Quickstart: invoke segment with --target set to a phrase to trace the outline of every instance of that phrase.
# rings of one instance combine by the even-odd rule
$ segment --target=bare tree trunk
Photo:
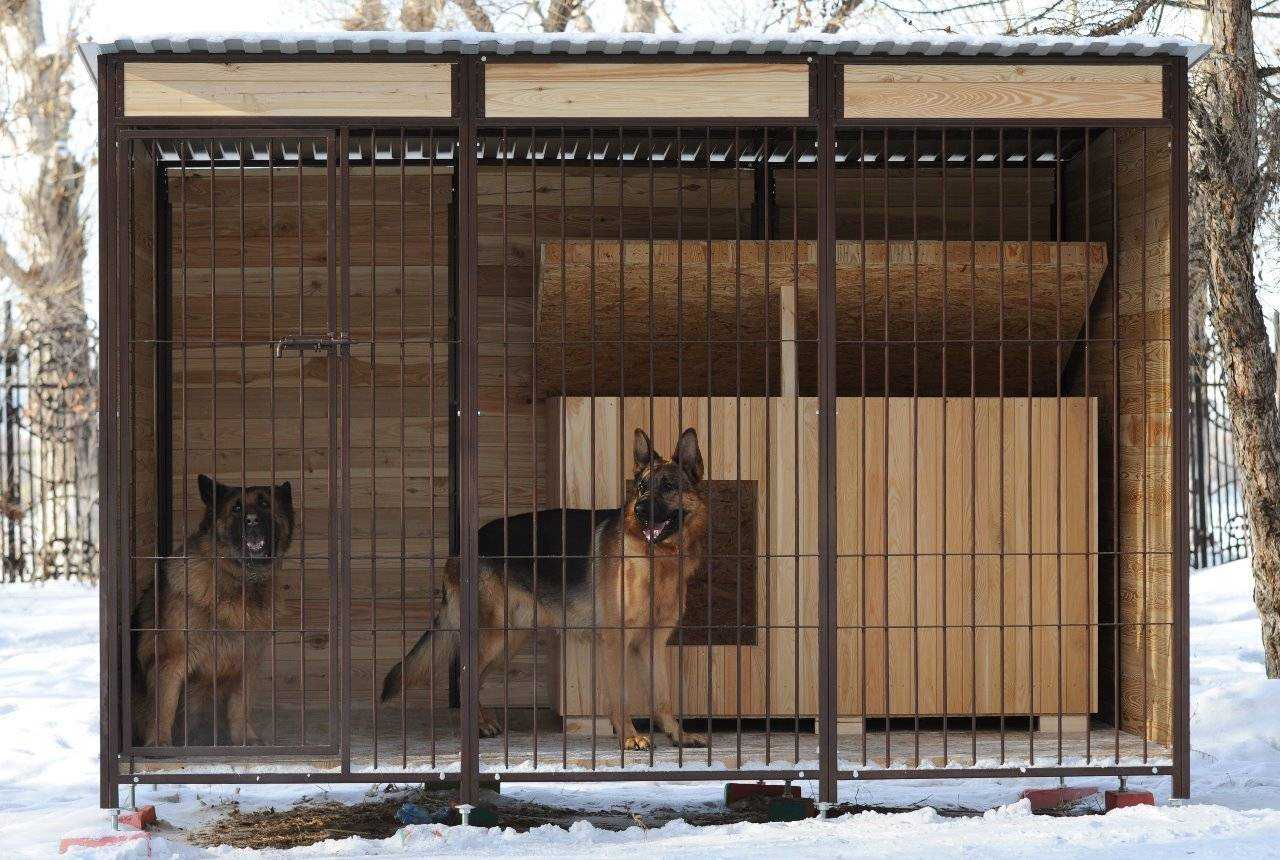
[[[1211,318],[1224,355],[1227,404],[1231,414],[1234,445],[1250,522],[1253,550],[1254,597],[1262,624],[1262,637],[1268,678],[1280,678],[1280,425],[1277,418],[1275,364],[1255,286],[1254,237],[1262,202],[1257,121],[1258,84],[1250,3],[1246,0],[1211,0],[1208,12],[1213,50],[1200,73],[1193,103],[1192,160],[1198,173],[1195,184],[1203,214],[1209,280],[1212,285]]]
[[[8,0],[0,4],[0,48],[7,74],[2,86],[7,120],[0,126],[8,177],[19,184],[20,224],[11,234],[13,245],[0,240],[0,275],[11,283],[18,298],[23,346],[30,354],[30,385],[24,414],[32,437],[32,480],[40,499],[27,499],[27,515],[32,517],[40,576],[89,575],[95,528],[90,503],[92,473],[83,468],[95,444],[95,384],[84,300],[83,267],[85,256],[84,212],[80,209],[85,170],[68,146],[72,118],[70,73],[75,41],[74,29],[53,47],[45,43],[40,0]]]
[[[341,25],[344,30],[353,31],[384,30],[388,29],[389,14],[385,3],[380,0],[359,0],[352,9],[350,15],[341,20]]]
[[[468,21],[476,31],[485,32],[493,32],[494,28],[492,21],[488,14],[477,0],[455,0],[456,4],[466,17]]]
[[[632,32],[651,33],[655,32],[659,12],[657,0],[626,0],[626,7],[624,21],[622,28],[623,32]]]
[[[407,31],[418,32],[427,32],[435,29],[438,23],[445,4],[445,0],[404,0],[400,14],[400,22],[403,29]]]

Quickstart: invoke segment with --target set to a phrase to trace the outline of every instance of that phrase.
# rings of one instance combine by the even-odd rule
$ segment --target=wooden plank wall
[[[1113,627],[1105,628],[1101,641],[1104,676],[1114,679],[1116,671],[1121,727],[1165,744],[1172,739],[1172,448],[1173,426],[1170,368],[1170,138],[1167,129],[1122,129],[1098,133],[1065,172],[1065,228],[1069,235],[1109,242],[1116,264],[1101,284],[1090,313],[1088,347],[1077,346],[1068,377],[1073,392],[1086,390],[1099,399],[1101,418],[1101,544],[1104,554],[1101,591],[1103,624],[1120,623],[1118,642]],[[1116,690],[1104,686],[1103,717],[1116,713]]]
[[[1097,603],[1096,404],[1087,398],[981,398],[923,399],[840,397],[837,403],[840,714],[910,714],[1091,713],[1097,702]],[[663,630],[672,688],[668,693],[690,715],[815,715],[817,707],[817,419],[815,398],[709,397],[571,397],[549,400],[547,437],[562,454],[547,465],[556,501],[574,507],[617,507],[631,471],[631,435],[636,426],[648,431],[661,453],[673,448],[683,426],[697,429],[710,479],[754,480],[757,490],[757,575],[754,644],[676,647],[676,632]],[[591,715],[591,642],[573,638],[564,653],[564,714]],[[627,695],[641,714],[649,702],[647,655],[628,675],[641,680]],[[609,697],[596,672],[598,713],[605,713]]]

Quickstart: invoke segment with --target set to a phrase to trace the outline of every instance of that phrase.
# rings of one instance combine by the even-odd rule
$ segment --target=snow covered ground
[[[1247,561],[1192,574],[1192,702],[1193,802],[1168,806],[1168,779],[1149,780],[1163,805],[1079,818],[1034,817],[1016,799],[1020,788],[1050,781],[926,781],[843,784],[842,799],[866,804],[950,806],[991,809],[982,819],[943,818],[929,808],[901,815],[864,814],[831,821],[693,828],[679,822],[657,829],[612,833],[581,824],[568,831],[547,827],[524,834],[433,826],[411,827],[389,840],[347,839],[288,852],[293,857],[378,855],[455,856],[500,853],[529,855],[774,856],[778,855],[917,856],[1134,856],[1206,855],[1275,856],[1280,845],[1280,681],[1265,680]],[[70,584],[0,586],[0,857],[55,855],[60,837],[110,834],[109,815],[97,808],[98,748],[97,591]],[[718,804],[719,784],[625,784],[505,786],[504,793],[539,801],[605,807],[626,803],[640,811],[653,806]],[[211,819],[216,804],[235,797],[244,809],[288,803],[320,787],[165,787],[139,789],[139,802],[155,803],[163,819],[185,827]],[[95,857],[236,856],[251,853],[227,849],[210,853],[156,837],[150,841],[97,850]],[[329,797],[359,800],[364,787],[334,787]]]

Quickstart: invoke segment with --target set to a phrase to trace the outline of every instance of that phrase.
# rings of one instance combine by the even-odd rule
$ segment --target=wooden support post
[[[797,290],[795,281],[783,281],[779,287],[780,385],[779,394],[784,397],[796,396],[798,392],[798,377],[796,331]]]
[[[1085,734],[1088,730],[1090,718],[1086,715],[1064,715],[1060,717],[1056,716],[1038,716],[1038,729],[1041,733],[1058,734]]]
[[[612,724],[609,718],[585,716],[567,716],[563,718],[565,735],[592,735],[593,727],[596,737],[614,737],[614,732]]]

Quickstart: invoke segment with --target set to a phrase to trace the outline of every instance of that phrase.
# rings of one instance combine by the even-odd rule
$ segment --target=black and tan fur
[[[185,540],[187,559],[169,559],[134,602],[132,626],[135,663],[133,705],[135,741],[146,746],[173,746],[175,721],[184,686],[216,687],[218,700],[212,704],[226,715],[216,722],[227,727],[230,743],[238,745],[257,741],[247,720],[244,662],[248,632],[271,630],[271,594],[275,568],[290,546],[295,526],[290,482],[269,486],[228,487],[200,474],[198,484],[205,511],[197,530]]]
[[[552,509],[491,521],[479,530],[479,685],[509,647],[513,655],[537,628],[569,628],[569,635],[595,636],[597,651],[604,663],[600,678],[610,680],[610,720],[625,749],[650,748],[651,738],[638,732],[624,709],[623,647],[629,672],[648,665],[651,637],[658,635],[657,654],[683,613],[686,585],[704,560],[709,511],[696,431],[685,429],[670,461],[657,455],[643,430],[635,430],[635,480],[622,508],[602,510]],[[382,695],[384,703],[401,693],[406,683],[420,681],[432,667],[431,635],[436,630],[453,634],[453,647],[439,649],[436,659],[448,659],[457,648],[460,585],[456,565],[450,565],[445,578],[445,599],[432,630],[422,636],[402,663],[394,666],[385,679]],[[670,688],[666,659],[653,660],[654,715],[658,726],[678,745],[705,746],[705,736],[683,731],[666,696]],[[503,730],[483,707],[479,715],[479,734],[490,738]],[[431,674],[443,679],[443,670]]]

